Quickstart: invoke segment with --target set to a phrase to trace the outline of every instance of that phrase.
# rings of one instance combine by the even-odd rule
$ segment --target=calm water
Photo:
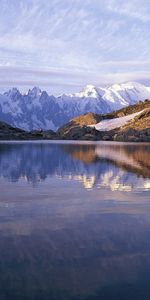
[[[134,144],[96,143],[51,143],[37,142],[27,143],[0,143],[0,300],[99,300],[137,300],[150,299],[150,145]]]

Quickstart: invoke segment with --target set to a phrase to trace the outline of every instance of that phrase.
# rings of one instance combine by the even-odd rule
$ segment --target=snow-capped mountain
[[[35,87],[26,94],[21,94],[18,89],[14,88],[11,90],[0,95],[0,121],[6,122],[15,127],[18,127],[29,131],[35,129],[42,129],[46,130],[50,129],[55,130],[67,122],[72,118],[79,115],[90,112],[99,113],[107,113],[135,103],[141,100],[150,99],[150,88],[138,83],[130,82],[123,84],[115,84],[106,88],[96,87],[92,85],[87,85],[81,92],[72,94],[64,94],[58,97],[52,95],[48,95],[46,91],[41,91],[39,88]]]

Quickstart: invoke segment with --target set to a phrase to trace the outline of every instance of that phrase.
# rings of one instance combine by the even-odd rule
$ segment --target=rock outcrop
[[[3,122],[0,122],[0,140],[36,140],[43,139],[41,140],[48,139],[56,139],[57,137],[56,133],[51,130],[45,131],[37,131],[27,132],[18,128],[15,128]]]

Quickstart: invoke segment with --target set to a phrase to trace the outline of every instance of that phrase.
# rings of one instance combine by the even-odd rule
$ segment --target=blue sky
[[[16,86],[25,89],[37,85],[55,94],[80,90],[87,83],[103,86],[116,82],[137,81],[150,85],[150,1],[132,0],[52,0],[0,0],[0,89],[5,89],[12,86]]]

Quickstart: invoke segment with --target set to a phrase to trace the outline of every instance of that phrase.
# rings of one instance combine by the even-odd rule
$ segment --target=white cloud
[[[135,74],[148,71],[150,56],[149,48],[150,46],[150,34],[148,25],[150,12],[150,5],[149,1],[131,0],[133,1],[109,0],[100,1],[94,0],[87,0],[83,2],[76,0],[53,0],[49,1],[45,0],[5,0],[1,1],[0,20],[0,65],[27,67],[42,70],[54,68],[58,70],[70,70],[74,73],[79,70],[81,83],[86,81],[86,72],[93,74],[92,80],[97,81],[97,74],[103,74],[105,81],[110,80],[109,74],[114,74],[114,79],[117,73],[122,74],[122,79],[126,77],[126,72]],[[62,79],[62,81],[69,79]]]
[[[116,12],[114,13],[120,14],[125,17],[131,18],[132,19],[136,19],[142,22],[150,22],[150,10],[149,12],[150,6],[150,2],[146,0],[147,1],[135,0],[131,0],[133,1],[128,0],[124,1],[116,0],[109,0],[108,3],[107,8],[112,12]]]

